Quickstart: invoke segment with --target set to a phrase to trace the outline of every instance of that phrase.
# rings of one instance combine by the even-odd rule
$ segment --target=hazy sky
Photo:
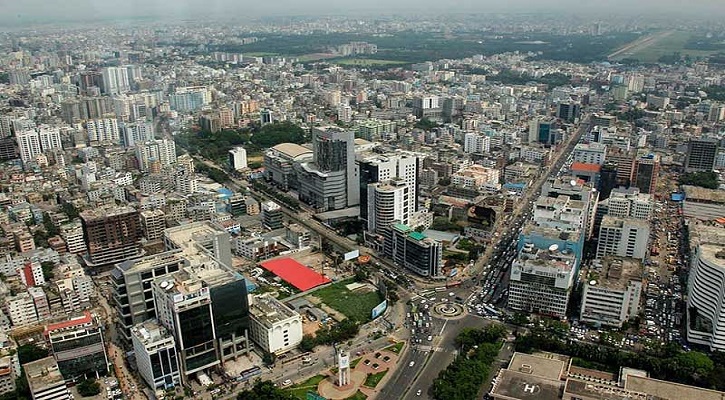
[[[161,16],[166,15],[183,18],[210,17],[222,16],[231,18],[235,15],[256,17],[268,15],[313,15],[317,14],[336,15],[360,13],[399,13],[430,14],[444,12],[453,13],[478,12],[482,13],[489,12],[563,11],[568,13],[605,12],[613,14],[625,14],[629,12],[671,12],[700,13],[711,16],[718,14],[725,15],[725,0],[270,0],[266,1],[252,0],[0,0],[0,22],[21,22],[43,20],[81,20],[97,18]]]

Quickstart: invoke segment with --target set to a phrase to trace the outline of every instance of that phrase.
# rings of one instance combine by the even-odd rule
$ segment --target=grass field
[[[371,388],[375,388],[387,373],[389,371],[387,370],[372,374],[368,374],[368,375],[363,385]]]
[[[358,58],[344,58],[342,59],[334,60],[333,62],[340,65],[368,67],[373,66],[402,65],[407,63],[403,61],[385,60],[376,59]]]
[[[403,342],[398,342],[393,345],[387,347],[384,349],[392,352],[396,354],[399,354],[403,347],[405,343]]]
[[[246,53],[246,51],[243,55],[251,57],[257,57],[274,56],[278,55],[277,53],[269,52],[252,52]]]
[[[298,399],[303,400],[307,399],[306,393],[309,391],[317,393],[317,388],[320,382],[326,378],[322,375],[316,375],[301,383],[295,385],[291,387],[286,390],[293,396]]]
[[[346,399],[344,400],[366,400],[367,398],[367,396],[365,394],[358,390],[353,396],[349,397]]]
[[[616,58],[622,59],[625,58],[631,58],[639,60],[641,62],[652,63],[657,62],[660,57],[667,55],[671,55],[678,52],[682,55],[688,55],[692,57],[704,57],[712,54],[715,52],[709,51],[685,49],[684,47],[693,34],[691,32],[677,31],[671,33],[663,36],[655,40],[650,44],[646,46],[635,50],[630,53],[625,53]]]
[[[364,292],[360,290],[353,292],[350,291],[344,286],[354,282],[354,279],[347,279],[326,287],[315,292],[314,296],[318,298],[328,306],[343,314],[348,318],[356,320],[360,322],[368,322],[371,318],[371,310],[383,300],[377,291],[372,291]]]

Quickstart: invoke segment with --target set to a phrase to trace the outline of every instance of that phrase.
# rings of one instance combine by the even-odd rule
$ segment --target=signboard
[[[349,361],[349,355],[347,353],[339,355],[338,360],[338,366],[340,369],[344,368],[348,368],[350,364]]]
[[[372,309],[372,319],[374,319],[383,314],[384,312],[387,308],[387,300],[384,300],[378,305]]]
[[[356,258],[359,257],[359,250],[357,249],[355,250],[353,250],[344,254],[344,261],[348,261]]]

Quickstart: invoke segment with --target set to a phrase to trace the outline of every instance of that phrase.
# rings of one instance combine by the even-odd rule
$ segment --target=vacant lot
[[[314,296],[319,299],[328,306],[338,311],[343,314],[348,318],[364,323],[371,319],[371,310],[383,300],[376,290],[372,290],[368,287],[351,292],[344,286],[354,282],[354,279],[348,279],[334,284],[314,292]]]
[[[658,61],[660,57],[679,53],[682,55],[688,55],[692,57],[702,57],[707,56],[713,53],[712,51],[685,49],[685,46],[694,33],[681,31],[671,31],[657,37],[646,45],[637,46],[630,52],[621,53],[617,58],[630,58],[639,60],[641,62],[653,63]]]

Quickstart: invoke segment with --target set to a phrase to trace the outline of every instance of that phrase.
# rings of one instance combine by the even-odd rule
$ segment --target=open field
[[[376,59],[360,58],[344,58],[331,61],[337,64],[347,66],[358,66],[362,67],[394,65],[402,65],[407,63],[403,61],[387,60]]]
[[[389,370],[385,370],[374,374],[369,374],[366,379],[363,385],[374,389],[387,373],[388,371]]]
[[[270,52],[244,52],[243,54],[244,56],[255,57],[275,56],[279,54],[278,53]]]
[[[678,31],[665,31],[631,43],[624,47],[622,51],[616,52],[612,59],[617,60],[627,59],[627,58],[639,60],[640,62],[653,63],[658,61],[660,57],[679,53],[682,55],[688,55],[692,57],[705,57],[715,53],[712,51],[685,49],[686,44],[694,34],[690,32]]]
[[[313,295],[328,306],[338,311],[347,317],[362,322],[368,322],[371,318],[371,310],[383,300],[376,290],[370,290],[366,288],[360,289],[353,292],[349,291],[344,285],[353,283],[355,279],[347,279],[316,291]]]
[[[298,399],[303,400],[307,400],[307,392],[312,392],[317,393],[317,388],[320,382],[326,378],[322,375],[317,375],[312,377],[305,381],[295,385],[286,390],[293,396]]]

